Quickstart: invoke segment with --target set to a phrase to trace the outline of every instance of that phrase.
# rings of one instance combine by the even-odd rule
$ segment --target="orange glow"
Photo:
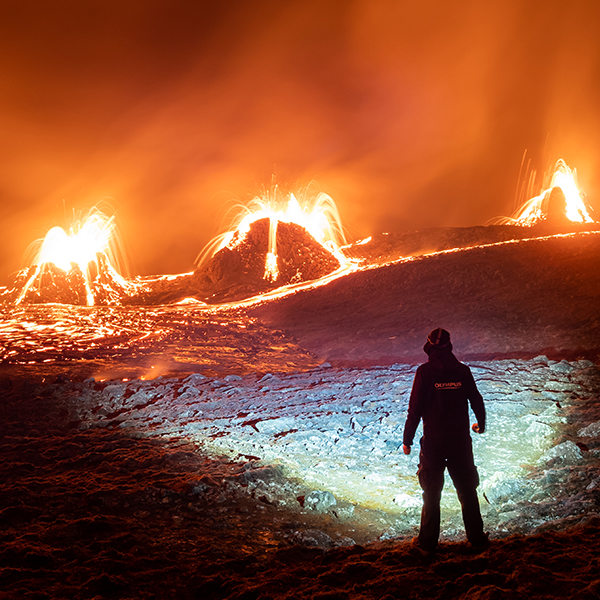
[[[570,169],[563,159],[559,159],[551,176],[549,184],[545,185],[545,189],[538,195],[531,198],[516,211],[512,217],[500,219],[500,223],[525,226],[531,226],[558,215],[552,213],[551,201],[551,194],[556,187],[561,189],[565,199],[565,205],[558,216],[574,223],[595,223],[590,215],[584,199],[585,195],[579,190],[576,171]]]
[[[114,219],[114,215],[109,217],[96,209],[92,209],[88,215],[82,221],[76,220],[70,228],[68,233],[61,227],[56,226],[49,230],[44,239],[34,243],[34,245],[41,244],[32,263],[36,268],[24,287],[16,302],[20,303],[43,270],[45,265],[51,263],[63,271],[68,272],[76,266],[80,269],[85,281],[87,301],[88,306],[94,305],[94,299],[91,289],[91,281],[88,266],[94,262],[98,268],[98,252],[106,255],[108,262],[108,268],[113,276],[124,284],[125,282],[113,265],[121,262],[121,256],[118,250]]]
[[[278,278],[279,273],[277,263],[277,255],[272,252],[268,252],[265,263],[265,270],[264,279],[274,283]]]
[[[300,202],[292,192],[286,201],[280,198],[278,187],[274,186],[271,192],[255,198],[246,206],[241,206],[239,214],[234,220],[231,230],[214,238],[205,248],[199,256],[197,261],[198,265],[225,247],[235,247],[242,241],[255,221],[266,218],[270,220],[268,251],[266,256],[264,279],[274,282],[278,279],[279,273],[277,262],[277,223],[281,222],[298,224],[307,230],[311,236],[338,259],[341,265],[345,265],[347,261],[340,249],[346,242],[338,210],[332,198],[324,193],[311,193],[310,186],[299,192]]]
[[[83,273],[90,261],[95,261],[97,252],[108,252],[109,244],[114,228],[114,217],[107,218],[99,213],[94,213],[87,218],[80,227],[78,222],[70,229],[68,234],[60,227],[53,227],[46,235],[33,264],[40,265],[47,263],[51,263],[65,271],[70,270],[72,263],[78,264]]]

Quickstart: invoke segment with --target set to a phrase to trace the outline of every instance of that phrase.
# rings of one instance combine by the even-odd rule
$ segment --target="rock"
[[[544,474],[544,485],[563,483],[567,481],[570,473],[570,469],[568,468],[554,469],[548,469]]]
[[[271,488],[263,480],[257,480],[257,481],[249,483],[248,490],[252,497],[266,504],[273,505],[277,504],[277,490],[275,487]]]
[[[297,531],[294,532],[294,536],[298,542],[302,545],[313,547],[322,547],[329,548],[334,545],[331,537],[324,532],[319,530],[309,529],[311,530]]]
[[[475,585],[468,590],[465,594],[461,596],[462,600],[520,600],[529,597],[516,590],[512,589],[506,589],[493,584],[488,585]]]
[[[282,433],[294,429],[295,419],[288,417],[283,417],[256,422],[255,425],[256,429],[261,433],[268,434],[273,434]]]
[[[597,477],[591,482],[586,486],[586,490],[589,491],[596,489],[600,486],[600,477]]]
[[[199,373],[193,373],[187,377],[183,380],[183,384],[193,386],[203,382],[207,380],[207,377]]]
[[[573,363],[577,366],[576,367],[582,370],[588,369],[596,366],[592,361],[585,359],[581,359]]]
[[[155,395],[154,390],[151,389],[147,390],[140,390],[136,392],[130,397],[126,401],[127,408],[130,409],[137,407],[142,406],[148,403]]]
[[[282,482],[283,479],[280,467],[271,465],[255,467],[251,463],[247,463],[251,466],[238,476],[238,480],[243,486],[253,482],[255,483],[259,481],[268,482]]]
[[[584,428],[580,429],[577,436],[586,437],[600,437],[600,421],[598,421],[588,425]]]
[[[304,507],[319,512],[325,512],[330,508],[337,505],[336,497],[331,492],[316,490],[309,493],[304,500]]]
[[[541,462],[547,462],[554,461],[553,464],[573,464],[578,462],[582,457],[582,452],[573,441],[566,441],[561,443],[547,451],[540,459]]]
[[[556,381],[547,381],[545,385],[545,390],[552,392],[569,392],[578,391],[578,387],[576,384]]]
[[[124,386],[116,384],[118,385],[110,385],[106,386],[102,392],[104,396],[111,398],[119,398],[123,395],[124,391]]]
[[[263,383],[267,382],[272,379],[276,379],[276,378],[273,374],[269,373],[267,373],[260,379],[259,379],[258,383]]]
[[[525,432],[527,442],[539,450],[543,450],[547,447],[549,438],[553,437],[554,430],[547,424],[536,421],[529,426]]]
[[[501,513],[498,518],[498,525],[503,526],[514,519],[518,519],[521,515],[520,511],[516,510],[511,510],[513,511],[508,511]]]
[[[355,512],[355,506],[350,504],[346,506],[336,506],[334,513],[337,518],[341,520],[344,519],[353,519]]]
[[[393,502],[400,507],[407,509],[421,507],[422,503],[420,499],[414,496],[409,495],[405,493],[399,493],[394,497]]]
[[[352,430],[360,432],[364,429],[364,425],[361,424],[356,418],[357,417],[351,417],[350,421],[350,425]]]
[[[512,478],[504,478],[503,473],[497,472],[482,484],[482,490],[485,494],[487,501],[491,504],[501,504],[510,501],[514,502],[522,498],[525,488],[523,480]]]
[[[195,400],[201,396],[201,392],[197,388],[193,386],[187,386],[183,392],[183,393],[178,396],[179,401],[188,401]]]
[[[564,360],[558,363],[550,365],[551,371],[563,374],[568,374],[575,370],[574,368],[568,361]]]

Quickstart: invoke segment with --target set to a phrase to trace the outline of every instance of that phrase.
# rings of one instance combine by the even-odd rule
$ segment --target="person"
[[[449,332],[441,328],[436,328],[430,334],[423,348],[430,359],[417,369],[410,397],[408,413],[403,436],[403,450],[406,455],[410,454],[413,441],[419,422],[423,419],[423,435],[420,441],[418,479],[423,491],[423,504],[419,536],[413,541],[426,555],[435,552],[438,542],[440,527],[440,503],[444,480],[444,473],[447,468],[456,490],[462,509],[462,514],[467,537],[471,545],[479,552],[490,544],[487,535],[484,531],[477,493],[479,478],[473,455],[469,424],[469,402],[477,420],[471,429],[478,434],[484,434],[486,426],[486,415],[484,401],[476,386],[470,369],[454,356]]]

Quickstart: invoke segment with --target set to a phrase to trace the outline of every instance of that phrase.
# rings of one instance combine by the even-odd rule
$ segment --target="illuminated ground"
[[[281,531],[274,522],[269,528],[274,538],[303,543],[314,534],[314,512],[327,516],[327,524],[313,545],[327,547],[412,535],[420,513],[420,490],[415,476],[419,455],[404,456],[400,449],[414,367],[397,364],[389,368],[346,369],[320,368],[303,373],[236,376],[209,379],[197,373],[184,379],[162,379],[154,382],[64,383],[34,389],[33,395],[51,394],[80,431],[104,429],[137,439],[189,442],[200,455],[222,462],[222,472],[197,474],[185,481],[192,500],[214,501],[225,491],[228,497],[220,503],[226,508],[251,499],[288,513],[300,521],[296,529]],[[596,446],[600,426],[581,411],[600,391],[600,372],[591,361],[555,362],[541,356],[531,361],[508,360],[471,364],[476,380],[487,401],[489,417],[488,433],[475,437],[474,446],[481,477],[481,499],[487,527],[494,539],[515,531],[529,533],[539,528],[564,528],[596,510],[595,495],[600,489],[600,447]],[[463,537],[458,503],[449,480],[443,498],[445,538]],[[223,459],[239,464],[232,471]],[[221,485],[221,477],[227,477],[227,486]]]

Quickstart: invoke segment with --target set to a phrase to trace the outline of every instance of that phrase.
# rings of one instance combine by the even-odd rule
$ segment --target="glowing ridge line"
[[[392,265],[420,260],[439,255],[470,251],[480,248],[487,248],[517,243],[579,236],[600,235],[600,231],[588,231],[584,232],[572,232],[568,233],[509,240],[460,248],[455,248],[401,258],[379,264],[373,264],[361,266],[354,259],[347,259],[347,264],[330,274],[318,279],[306,282],[284,286],[275,290],[243,300],[215,305],[202,306],[202,309],[217,312],[234,308],[243,308],[255,305],[265,301],[286,297],[299,291],[321,287],[337,279],[355,272],[364,272]]]

